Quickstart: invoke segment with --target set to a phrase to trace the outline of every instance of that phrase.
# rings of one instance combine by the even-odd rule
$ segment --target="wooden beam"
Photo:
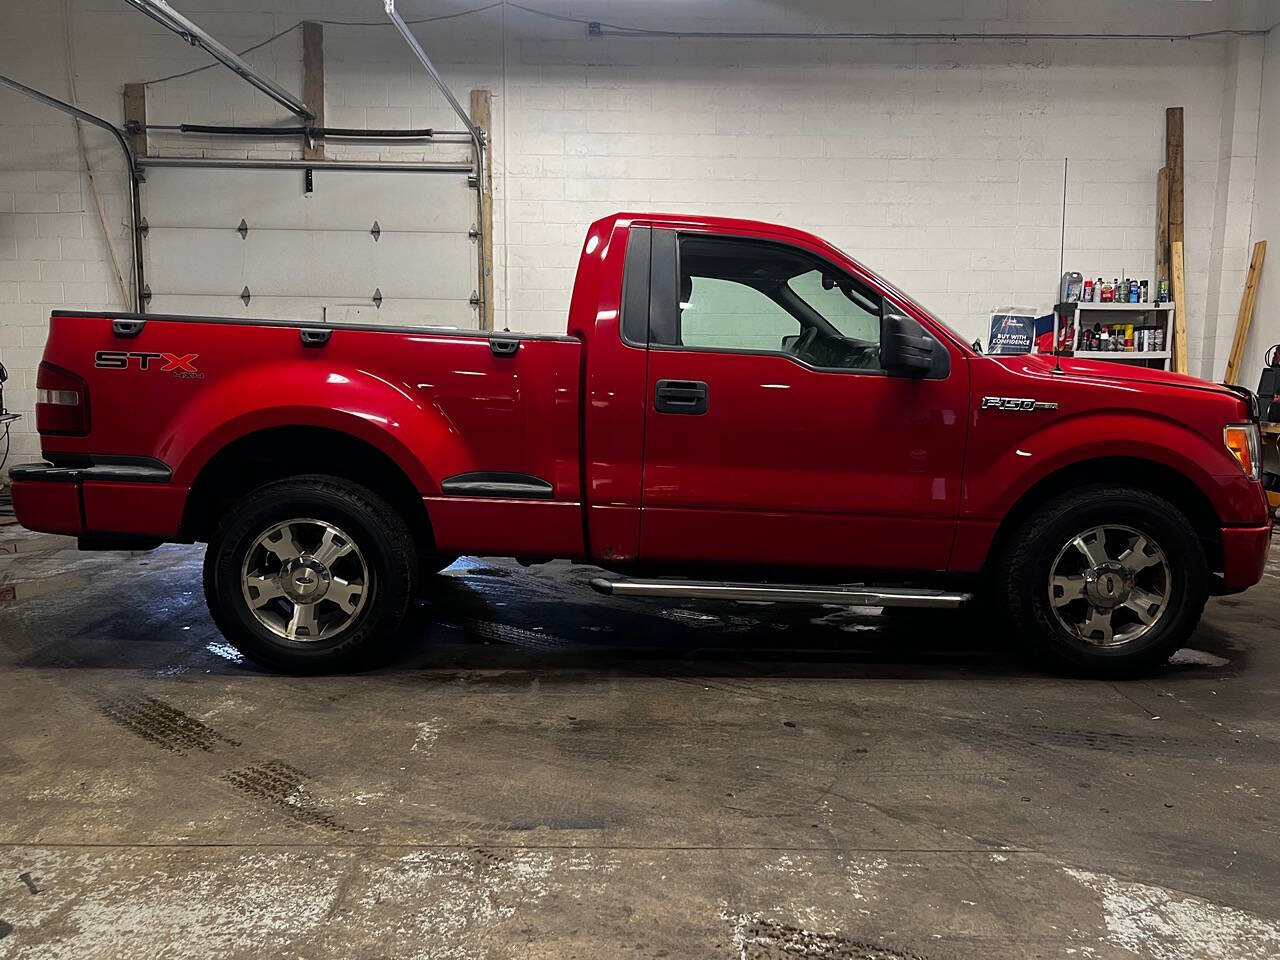
[[[1171,348],[1173,367],[1176,372],[1188,373],[1188,366],[1185,310],[1186,306],[1185,289],[1184,254],[1183,243],[1180,239],[1171,242],[1171,292],[1174,304],[1174,312]]]
[[[140,133],[130,135],[133,148],[138,157],[147,157],[146,117],[146,89],[143,83],[126,83],[124,87],[124,116],[126,128],[132,123],[138,123]]]
[[[478,259],[480,263],[479,290],[481,301],[480,329],[492,330],[494,326],[493,226],[492,183],[493,154],[492,117],[492,92],[484,89],[473,89],[470,94],[470,115],[472,122],[486,134],[487,150],[487,161],[485,165],[485,182],[480,198],[479,240],[481,255]],[[480,163],[473,146],[473,162]]]
[[[1150,291],[1153,299],[1157,299],[1156,294],[1160,280],[1169,281],[1169,175],[1167,167],[1162,167],[1157,174],[1155,265],[1154,280],[1157,288]]]
[[[1169,181],[1169,242],[1184,242],[1184,161],[1183,156],[1184,134],[1183,107],[1171,107],[1166,109],[1166,165]]]
[[[1225,378],[1226,383],[1233,384],[1237,382],[1257,297],[1261,274],[1266,252],[1266,241],[1258,241],[1254,247],[1243,293],[1232,345],[1227,364]]]
[[[316,116],[311,125],[321,128],[325,125],[324,110],[325,81],[324,75],[323,24],[306,20],[303,24],[303,66],[304,70],[302,100]],[[317,138],[314,144],[304,138],[303,160],[325,160],[325,154],[323,138]]]

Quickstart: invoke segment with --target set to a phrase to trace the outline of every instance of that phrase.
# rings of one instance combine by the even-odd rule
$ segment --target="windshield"
[[[832,246],[845,259],[858,265],[868,278],[892,300],[901,305],[911,307],[950,333],[955,342],[967,350],[971,350],[967,341],[957,331],[931,311],[909,296],[883,277],[840,249]]]

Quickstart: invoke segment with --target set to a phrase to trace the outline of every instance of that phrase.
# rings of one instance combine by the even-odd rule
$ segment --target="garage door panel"
[[[316,190],[308,200],[309,224],[320,224],[337,229],[359,229],[367,232],[376,218],[385,237],[385,231],[430,231],[465,232],[477,220],[476,192],[468,186],[466,177],[456,174],[369,173],[355,175],[333,171],[315,174]]]
[[[302,195],[304,170],[200,168],[151,168],[141,196],[148,227],[144,242],[145,274],[152,296],[149,311],[290,319],[316,319],[326,315],[331,322],[441,324],[476,329],[481,315],[468,301],[477,287],[478,245],[467,233],[475,221],[475,192],[460,174],[316,170],[313,194]],[[247,308],[240,297],[247,286],[251,299]],[[242,236],[236,229],[243,217],[248,231]],[[369,231],[375,219],[380,227],[376,237]],[[381,293],[381,308],[374,304],[375,291]]]
[[[150,168],[141,195],[150,227],[215,227],[234,231],[243,218],[251,230],[263,228],[286,228],[320,230],[356,230],[367,234],[375,220],[382,231],[463,232],[476,221],[476,194],[461,174],[315,170],[312,195],[303,195],[304,170]]]
[[[148,238],[148,273],[153,293],[179,293],[214,296],[239,294],[244,286],[269,296],[370,297],[380,288],[384,297],[437,299],[454,297],[467,301],[475,288],[474,245],[465,235],[448,236],[401,233],[374,242],[370,237],[336,231],[258,230],[243,239],[235,232],[201,229],[152,229]]]
[[[474,331],[478,325],[475,308],[465,301],[443,300],[385,299],[379,309],[370,302],[326,301],[311,297],[301,298],[254,296],[247,307],[238,296],[210,296],[155,294],[147,309],[149,313],[241,319],[282,319],[322,325],[343,323],[393,326],[440,326]]]

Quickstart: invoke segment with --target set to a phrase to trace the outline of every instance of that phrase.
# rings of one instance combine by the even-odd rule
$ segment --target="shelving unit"
[[[1105,302],[1069,302],[1056,305],[1059,321],[1075,316],[1075,330],[1072,345],[1073,355],[1078,358],[1123,362],[1139,362],[1149,365],[1158,361],[1161,369],[1169,370],[1171,354],[1170,350],[1174,311],[1174,304],[1170,302],[1109,303]],[[1098,322],[1104,325],[1115,324],[1128,317],[1135,317],[1139,322],[1134,323],[1134,327],[1157,327],[1163,330],[1166,348],[1158,351],[1100,351],[1080,349],[1081,335],[1084,328]],[[1141,323],[1143,314],[1154,314],[1155,323]]]

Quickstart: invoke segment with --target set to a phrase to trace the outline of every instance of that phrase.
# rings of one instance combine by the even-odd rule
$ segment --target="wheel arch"
[[[398,462],[368,440],[329,426],[290,425],[264,428],[241,435],[226,444],[205,461],[193,481],[184,511],[182,531],[185,540],[207,541],[215,523],[229,505],[261,485],[293,475],[324,474],[362,484],[388,500],[401,513],[417,541],[433,549],[432,528],[420,490]]]
[[[1044,476],[1023,492],[1003,518],[988,549],[983,571],[989,573],[1004,551],[1012,535],[1036,508],[1055,496],[1073,489],[1101,484],[1133,486],[1164,497],[1180,509],[1187,517],[1205,548],[1207,562],[1211,570],[1221,569],[1222,549],[1218,516],[1210,499],[1193,480],[1167,464],[1138,457],[1114,456],[1077,461]]]

